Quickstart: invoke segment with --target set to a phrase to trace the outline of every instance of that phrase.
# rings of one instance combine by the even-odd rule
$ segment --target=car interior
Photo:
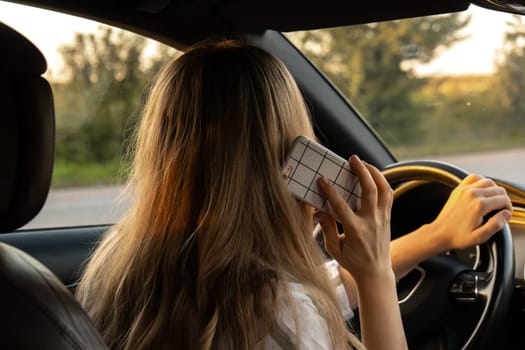
[[[3,157],[6,167],[3,178],[1,221],[2,232],[12,231],[31,218],[39,211],[45,200],[51,180],[54,146],[54,119],[53,96],[48,82],[41,76],[46,69],[46,61],[38,49],[19,33],[4,25],[0,25],[0,35],[2,43],[9,43],[9,50],[4,51],[1,61],[3,103],[6,107],[5,124],[2,129]],[[43,348],[70,349],[74,348],[93,349],[104,348],[104,344],[88,317],[62,282],[46,267],[26,253],[3,242],[0,248],[0,269],[4,317],[2,319],[2,347],[7,348],[32,349]]]
[[[313,116],[318,137],[335,152],[345,157],[354,154],[381,169],[396,192],[392,216],[393,239],[432,220],[445,202],[450,192],[468,173],[460,167],[439,161],[425,160],[398,161],[370,125],[325,75],[308,60],[282,33],[459,12],[474,5],[519,14],[524,7],[504,1],[483,0],[470,2],[462,0],[418,1],[413,0],[366,2],[329,0],[321,3],[311,1],[161,0],[122,1],[118,0],[81,0],[73,2],[61,0],[8,1],[9,2],[68,14],[123,28],[181,50],[201,40],[222,36],[240,38],[273,54],[282,60],[295,78]],[[8,349],[106,349],[103,341],[73,295],[84,265],[98,241],[111,225],[102,224],[41,228],[22,228],[39,213],[46,200],[51,184],[55,150],[55,119],[53,90],[43,75],[46,71],[46,59],[32,41],[2,22],[0,17],[0,88],[3,107],[0,152],[4,166],[0,176],[0,310],[0,347]],[[475,269],[448,255],[436,256],[424,262],[398,283],[398,296],[409,347],[415,349],[484,349],[495,348],[516,349],[525,347],[525,284],[523,272],[525,261],[525,185],[495,178],[510,194],[514,207],[513,217],[509,225],[487,242],[468,251],[477,257]]]

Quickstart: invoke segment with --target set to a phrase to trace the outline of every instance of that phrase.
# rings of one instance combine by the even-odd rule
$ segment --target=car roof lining
[[[180,48],[211,36],[262,32],[268,29],[285,32],[316,29],[421,16],[454,12],[466,10],[471,2],[463,0],[441,0],[437,1],[403,0],[392,1],[388,0],[365,1],[333,0],[318,1],[302,0],[163,0],[80,0],[76,1],[64,0],[7,0],[12,2],[34,6],[84,17],[124,28]]]

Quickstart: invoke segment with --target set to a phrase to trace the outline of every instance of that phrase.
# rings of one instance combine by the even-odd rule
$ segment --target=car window
[[[177,56],[178,52],[172,48],[127,31],[76,17],[14,4],[0,2],[0,20],[24,35],[42,51],[48,63],[48,69],[45,76],[51,85],[54,96],[56,124],[56,149],[51,191],[42,210],[36,218],[22,229],[109,224],[117,221],[129,204],[130,199],[123,195],[123,184],[126,180],[129,161],[127,154],[128,146],[138,119],[145,88],[161,65]]]
[[[418,159],[436,159],[453,163],[470,171],[525,184],[525,101],[522,97],[525,86],[525,20],[521,17],[471,6],[468,11],[459,13],[287,34],[288,38],[321,70],[348,99],[375,130],[399,160]]]

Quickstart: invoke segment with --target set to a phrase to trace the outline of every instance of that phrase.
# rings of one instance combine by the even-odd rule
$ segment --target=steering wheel
[[[467,260],[459,258],[458,252],[447,252],[424,261],[398,282],[398,297],[407,339],[411,349],[480,349],[488,347],[497,329],[509,307],[513,290],[514,268],[514,253],[511,232],[506,224],[503,229],[484,244],[474,247],[468,253]],[[411,161],[392,164],[382,172],[394,190],[394,203],[392,213],[392,238],[401,236],[424,224],[433,220],[447,199],[452,189],[458,185],[462,179],[468,175],[466,171],[447,163],[432,161]],[[467,263],[473,254],[478,254],[473,265]],[[412,227],[407,226],[406,222],[411,222]]]

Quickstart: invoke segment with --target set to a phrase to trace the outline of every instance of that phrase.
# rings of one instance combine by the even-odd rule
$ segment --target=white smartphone
[[[361,188],[356,175],[353,173],[349,163],[344,159],[325,147],[304,136],[298,136],[295,141],[286,159],[283,169],[283,174],[286,178],[287,182],[287,187],[294,197],[311,205],[317,209],[326,212],[335,218],[336,217],[329,203],[320,190],[317,183],[321,176],[326,178],[333,184],[339,193],[346,201],[352,209],[358,210],[360,206],[361,192]]]

